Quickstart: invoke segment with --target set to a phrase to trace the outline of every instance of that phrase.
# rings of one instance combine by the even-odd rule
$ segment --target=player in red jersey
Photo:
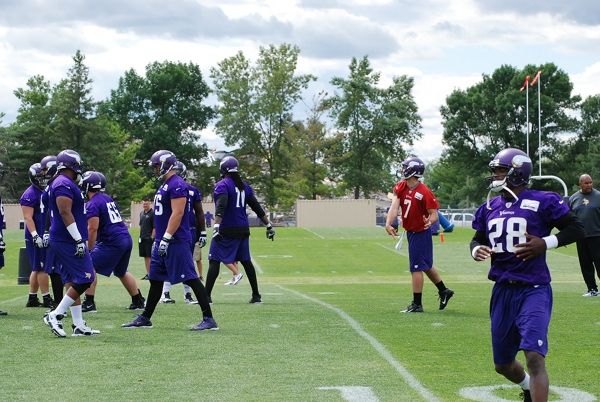
[[[438,271],[433,265],[433,247],[431,225],[438,221],[437,209],[439,205],[432,191],[418,179],[423,176],[425,168],[423,161],[415,157],[410,157],[402,162],[402,172],[403,180],[397,183],[393,190],[394,198],[387,215],[386,226],[387,233],[393,236],[397,236],[397,229],[391,225],[396,221],[399,209],[401,209],[402,226],[406,232],[408,241],[410,270],[412,278],[413,300],[403,313],[414,313],[423,312],[422,299],[422,294],[424,282],[423,271],[438,289],[440,303],[438,309],[443,310],[447,305],[454,292],[445,286]]]

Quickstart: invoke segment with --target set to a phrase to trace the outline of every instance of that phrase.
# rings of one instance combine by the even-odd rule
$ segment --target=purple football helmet
[[[236,158],[232,156],[227,156],[221,160],[220,167],[220,173],[223,174],[230,172],[238,172],[239,164]]]
[[[46,177],[46,179],[48,179],[52,177],[56,174],[57,168],[57,157],[53,155],[48,155],[42,159],[40,163],[42,171],[43,171]]]
[[[154,174],[156,174],[158,179],[162,179],[164,175],[170,171],[174,168],[177,161],[176,156],[171,151],[165,150],[159,150],[154,153],[151,157],[148,163],[153,168],[158,168],[158,172]]]
[[[86,194],[90,191],[98,192],[104,190],[106,186],[106,180],[103,174],[99,172],[93,171],[86,171],[83,175],[81,188],[84,190]]]
[[[410,157],[406,159],[401,163],[402,169],[401,167],[402,176],[406,179],[413,177],[419,178],[423,177],[425,169],[425,165],[423,161],[416,157]]]
[[[173,169],[177,171],[179,176],[185,179],[187,176],[187,169],[186,165],[182,162],[181,161],[177,161]]]
[[[518,149],[512,148],[508,148],[499,152],[489,164],[489,168],[493,174],[496,168],[504,168],[508,171],[504,179],[495,181],[493,175],[491,179],[490,189],[500,190],[507,184],[511,187],[516,187],[526,185],[529,183],[532,172],[532,161],[526,153]]]
[[[56,160],[56,167],[58,172],[64,169],[69,169],[73,171],[78,175],[81,175],[83,170],[82,161],[80,155],[75,151],[66,149],[62,151],[57,155]]]
[[[32,184],[36,187],[42,190],[45,186],[43,179],[44,179],[44,174],[40,163],[35,163],[30,166],[28,176],[29,174],[29,179]]]

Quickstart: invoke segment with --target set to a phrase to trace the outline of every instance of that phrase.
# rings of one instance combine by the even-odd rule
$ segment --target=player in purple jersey
[[[533,167],[531,160],[524,152],[510,147],[497,154],[489,165],[492,173],[487,202],[477,210],[472,226],[476,232],[470,244],[472,258],[479,262],[491,257],[491,265],[488,278],[495,282],[491,296],[490,311],[493,355],[496,371],[523,389],[524,400],[546,401],[548,397],[549,383],[544,361],[548,350],[548,330],[552,309],[552,295],[550,274],[546,261],[546,250],[573,243],[584,236],[583,225],[570,211],[569,207],[557,193],[527,189]],[[519,350],[524,351],[528,373],[516,358]],[[490,199],[491,191],[500,192],[500,196]],[[560,230],[555,236],[550,233],[554,227]]]
[[[149,163],[160,183],[154,199],[154,214],[156,239],[153,247],[149,275],[150,287],[145,308],[142,314],[137,316],[132,322],[121,325],[126,328],[152,328],[151,317],[161,297],[163,284],[166,280],[174,284],[182,282],[191,287],[202,310],[202,321],[190,329],[195,330],[217,330],[218,326],[213,317],[206,290],[199,279],[195,269],[190,246],[191,237],[189,229],[189,221],[187,209],[188,186],[186,182],[175,173],[174,167],[177,161],[176,156],[172,152],[165,150],[158,150],[151,157]]]
[[[25,307],[38,307],[55,308],[54,303],[49,293],[49,281],[47,273],[44,266],[46,253],[42,236],[45,229],[45,222],[48,205],[48,196],[43,190],[44,183],[43,174],[40,163],[34,163],[29,169],[29,179],[31,184],[24,192],[19,200],[23,215],[25,226],[25,247],[29,258],[31,269],[31,273],[29,279],[29,296]],[[40,303],[37,294],[40,289],[44,303]]]
[[[191,237],[190,246],[193,255],[193,259],[196,263],[200,280],[203,281],[202,274],[201,254],[200,249],[206,245],[206,232],[202,202],[202,196],[200,190],[187,181],[187,168],[183,162],[178,161],[173,169],[177,172],[177,174],[187,182],[188,186],[187,204],[186,205]],[[175,300],[171,298],[170,294],[171,282],[165,281],[163,285],[161,303],[175,303]],[[187,304],[197,304],[192,295],[192,289],[187,285],[183,283],[184,293],[184,299]]]
[[[145,301],[132,274],[127,271],[133,244],[131,236],[113,199],[105,193],[106,185],[106,179],[101,173],[93,171],[84,172],[82,183],[82,187],[87,198],[86,210],[88,237],[88,244],[95,272],[108,277],[113,273],[121,282],[131,297],[131,305],[127,308],[131,310],[143,310]],[[82,305],[83,312],[93,312],[97,311],[94,298],[97,282],[97,277],[85,293],[85,299]]]
[[[100,332],[89,328],[83,319],[80,297],[95,279],[95,275],[89,251],[86,246],[87,234],[87,220],[85,214],[84,198],[77,183],[82,173],[82,163],[80,155],[72,150],[63,150],[57,156],[57,174],[51,181],[49,185],[51,219],[50,234],[50,247],[54,255],[55,262],[68,289],[66,294],[55,309],[44,316],[44,321],[56,336],[65,337],[66,333],[63,328],[62,321],[67,310],[70,309],[73,321],[72,336],[90,336]]]
[[[49,231],[51,222],[50,213],[46,213],[45,220],[45,230],[42,236],[43,243],[45,250],[45,256],[44,267],[50,278],[55,303],[63,299],[63,284],[62,279],[54,261],[53,253],[49,246]],[[57,166],[56,163],[56,156],[52,155],[48,155],[41,160],[40,162],[43,180],[42,187],[44,190],[44,197],[48,200],[49,194],[48,182],[56,173]]]
[[[252,188],[240,178],[239,170],[239,162],[232,156],[226,156],[220,163],[221,180],[215,185],[213,198],[215,203],[215,223],[213,227],[213,234],[209,254],[209,267],[206,284],[209,295],[219,274],[220,263],[233,264],[239,260],[243,266],[252,289],[252,296],[249,303],[261,303],[262,301],[258,288],[256,272],[251,259],[249,247],[249,240],[250,232],[248,219],[246,213],[246,207],[249,205],[266,226],[266,235],[268,239],[274,240],[275,232],[265,212],[256,199]]]
[[[0,196],[0,269],[4,268],[4,254],[6,246],[3,236],[4,211],[4,208],[2,203],[2,199]],[[0,178],[3,174],[3,165],[0,161]],[[4,311],[0,310],[0,316],[4,316],[8,314]]]

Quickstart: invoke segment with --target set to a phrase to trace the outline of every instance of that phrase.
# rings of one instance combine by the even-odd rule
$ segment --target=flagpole
[[[538,78],[537,82],[538,88],[538,142],[539,146],[538,150],[539,158],[539,174],[541,177],[542,173],[542,147],[541,124],[541,74],[538,73]]]

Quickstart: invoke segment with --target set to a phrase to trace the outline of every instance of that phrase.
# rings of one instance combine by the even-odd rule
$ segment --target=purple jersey
[[[45,230],[45,221],[48,205],[48,197],[47,193],[35,186],[31,185],[25,191],[22,195],[19,201],[20,205],[33,208],[33,220],[35,225],[35,229],[41,237]],[[25,225],[25,238],[31,240],[31,234],[28,227]]]
[[[546,260],[545,253],[526,261],[516,258],[514,245],[526,242],[525,233],[539,237],[549,236],[554,222],[569,213],[569,207],[557,193],[525,189],[518,195],[519,199],[515,204],[501,196],[496,197],[490,201],[489,211],[484,203],[476,212],[472,226],[476,231],[485,232],[488,239],[488,246],[492,248],[491,267],[488,276],[490,280],[500,283],[508,281],[518,281],[531,284],[550,284],[550,275]]]
[[[172,215],[171,200],[173,199],[185,197],[187,201],[188,193],[188,184],[182,178],[177,175],[173,175],[163,183],[156,192],[154,200],[154,215],[155,237],[156,241],[160,241],[166,230],[171,213]],[[182,218],[179,227],[173,235],[173,239],[177,241],[184,241],[189,242],[191,238],[189,226],[189,212],[186,204]]]
[[[202,195],[200,190],[194,186],[188,183],[188,193],[187,208],[190,213],[189,216],[189,226],[192,231],[196,228],[196,216],[194,208],[194,203],[202,201]]]
[[[123,221],[118,209],[113,199],[103,192],[98,192],[86,203],[86,213],[87,219],[94,217],[99,218],[99,223],[97,237],[97,243],[107,243],[118,242],[121,237],[125,236],[129,236],[128,228]]]
[[[248,227],[249,225],[246,210],[246,200],[250,197],[254,196],[253,189],[246,183],[244,183],[244,190],[240,191],[236,186],[232,178],[227,176],[215,184],[214,193],[215,206],[220,195],[227,194],[228,196],[228,202],[224,213],[222,217],[222,221],[220,225],[220,229],[235,227]]]
[[[57,197],[66,197],[72,199],[72,204],[71,211],[74,217],[77,228],[84,241],[87,240],[87,220],[85,212],[85,204],[83,195],[76,183],[65,175],[60,174],[54,178],[49,186],[49,201],[51,217],[50,237],[52,241],[63,241],[74,242],[66,227],[60,214],[56,202]]]
[[[0,235],[1,237],[3,233],[4,223],[4,208],[1,197],[0,198]]]

